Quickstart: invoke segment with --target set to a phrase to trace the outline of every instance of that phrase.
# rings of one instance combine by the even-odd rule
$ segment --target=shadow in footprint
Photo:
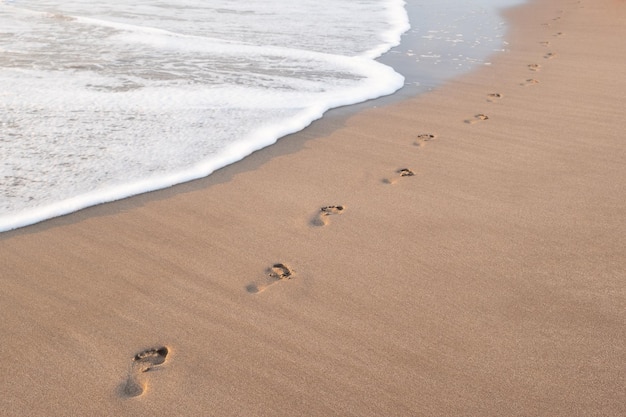
[[[263,283],[252,283],[246,286],[246,289],[249,293],[256,294],[264,291],[271,286],[281,281],[288,280],[293,278],[293,271],[289,267],[282,263],[276,263],[266,270],[266,277]]]
[[[387,184],[395,184],[399,178],[404,177],[408,177],[416,175],[413,171],[407,168],[403,168],[396,171],[396,173],[400,175],[399,176],[395,178],[387,178],[383,179],[383,182]]]
[[[489,118],[487,115],[483,114],[478,114],[473,117],[474,118],[468,119],[467,118],[464,122],[468,124],[473,124],[481,121],[488,120]]]
[[[436,139],[437,135],[430,133],[425,133],[417,135],[416,141],[414,143],[415,146],[423,147],[426,143]]]
[[[344,206],[338,205],[333,205],[331,206],[327,206],[321,207],[319,211],[312,221],[311,223],[316,226],[322,226],[327,225],[329,221],[328,216],[342,214],[345,208]]]
[[[148,349],[138,353],[134,356],[131,363],[128,377],[122,388],[123,394],[128,397],[136,397],[143,394],[145,391],[147,386],[144,380],[143,374],[164,363],[169,352],[168,347],[161,347]]]

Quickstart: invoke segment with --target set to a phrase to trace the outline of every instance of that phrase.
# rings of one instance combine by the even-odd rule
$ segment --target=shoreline
[[[626,413],[624,391],[626,296],[626,228],[625,151],[622,136],[626,123],[620,115],[626,82],[614,76],[626,65],[626,58],[615,53],[626,30],[626,4],[613,0],[536,0],[509,10],[508,52],[496,55],[493,62],[422,95],[383,107],[365,109],[346,118],[329,118],[200,180],[94,207],[0,235],[2,342],[0,346],[0,408],[8,415],[276,415],[476,415],[617,416]]]
[[[307,129],[311,123],[324,125],[325,130],[333,124],[337,125],[350,116],[369,108],[389,105],[430,91],[448,80],[470,72],[501,50],[504,22],[495,23],[492,15],[499,15],[497,7],[475,7],[470,10],[466,6],[452,11],[448,6],[430,8],[424,16],[420,12],[423,7],[407,3],[406,8],[411,22],[419,27],[410,29],[402,35],[402,42],[374,61],[391,68],[405,77],[405,85],[393,93],[356,103],[330,108],[320,118],[316,118],[301,130]],[[229,152],[223,151],[221,156],[211,160],[197,161],[186,169],[164,172],[158,176],[150,178],[139,178],[134,181],[85,192],[22,211],[5,213],[0,219],[0,234],[74,213],[96,205],[106,204],[139,195],[174,187],[183,183],[204,178],[227,165],[236,163],[264,147],[271,146],[284,137],[280,137],[262,145],[256,145],[242,153],[243,157],[226,156],[230,161],[222,160]],[[440,58],[425,61],[420,57],[416,58],[416,51],[430,51]],[[464,29],[462,34],[456,33],[462,30],[458,22],[467,19],[476,26],[473,30]],[[431,24],[429,20],[436,20],[450,13],[450,23]],[[434,46],[438,43],[443,44],[452,43],[453,47]],[[475,13],[484,17],[470,17]],[[285,121],[286,125],[291,125],[292,121]],[[478,23],[471,19],[479,19]]]

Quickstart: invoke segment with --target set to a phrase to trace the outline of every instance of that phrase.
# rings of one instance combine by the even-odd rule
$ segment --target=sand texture
[[[203,180],[97,207],[0,236],[0,415],[5,416],[517,416],[626,416],[626,52],[626,1],[613,0],[537,0],[505,13],[512,23],[507,51],[494,57],[491,64],[422,96],[383,107],[374,107],[344,119],[331,117]]]

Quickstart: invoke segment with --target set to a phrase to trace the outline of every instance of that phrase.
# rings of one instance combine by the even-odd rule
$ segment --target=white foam
[[[409,27],[401,1],[329,1],[324,7],[317,1],[299,0],[286,10],[260,0],[238,4],[235,11],[230,1],[217,1],[209,10],[198,0],[178,2],[175,10],[159,10],[148,0],[139,0],[130,5],[120,0],[97,4],[76,0],[66,2],[17,0],[10,5],[0,5],[0,22],[10,42],[0,44],[0,87],[1,177],[0,232],[13,229],[95,205],[199,178],[240,159],[290,133],[303,129],[330,108],[355,103],[394,92],[403,85],[403,77],[372,59],[399,42],[400,34]],[[322,22],[310,11],[324,11]],[[267,32],[267,26],[280,29],[279,33]]]

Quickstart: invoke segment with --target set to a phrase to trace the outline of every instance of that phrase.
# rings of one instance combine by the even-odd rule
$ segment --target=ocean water
[[[94,205],[165,187],[204,176],[274,142],[280,137],[304,128],[329,109],[391,94],[400,89],[428,85],[484,62],[488,55],[502,46],[503,23],[494,10],[503,0],[448,1],[354,0],[252,0],[237,2],[230,0],[116,0],[94,3],[83,0],[6,0],[0,4],[0,231],[10,230]],[[400,44],[403,34],[411,39],[377,61],[382,54]],[[411,68],[404,77],[392,68]],[[416,19],[409,24],[408,9]]]
[[[408,0],[405,5],[410,19],[410,29],[402,35],[402,43],[381,57],[378,61],[393,67],[403,75],[406,79],[404,88],[392,97],[404,98],[431,90],[446,80],[460,75],[480,65],[490,65],[490,57],[507,49],[507,44],[504,39],[508,27],[501,14],[503,9],[523,4],[526,0]]]

